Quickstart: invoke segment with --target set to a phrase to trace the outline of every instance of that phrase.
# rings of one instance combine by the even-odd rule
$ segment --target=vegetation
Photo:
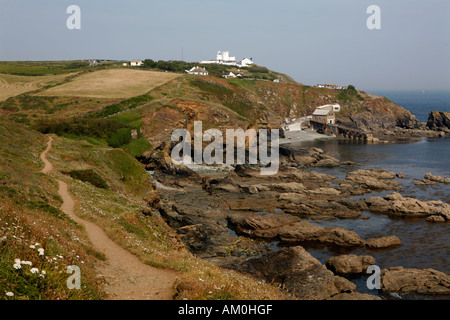
[[[113,61],[103,63],[94,67],[89,67],[88,62],[86,61],[16,61],[12,62],[0,62],[0,73],[4,73],[13,75],[36,76],[52,75],[76,72],[86,70],[96,70],[111,66],[117,63]]]
[[[223,105],[229,108],[244,117],[248,114],[248,111],[252,109],[251,105],[244,96],[237,92],[229,88],[217,83],[199,78],[194,78],[190,80],[190,84],[200,89],[209,94],[214,96],[220,100]]]
[[[355,101],[359,100],[361,101],[365,99],[357,92],[357,91],[353,85],[350,85],[346,88],[348,89],[340,90],[340,92],[337,96],[336,95],[337,99],[341,100],[345,102]]]
[[[151,59],[146,59],[143,66],[140,68],[152,70],[166,71],[180,73],[186,73],[184,72],[196,66],[200,66],[206,68],[210,76],[222,77],[223,74],[227,74],[230,72],[237,72],[238,67],[218,64],[200,64],[197,62],[173,61],[162,61],[164,60],[154,61]],[[254,65],[243,68],[241,70],[247,78],[259,80],[273,80],[282,78],[285,82],[294,83],[296,82],[292,79],[284,75],[271,71],[265,67]]]
[[[61,200],[57,194],[57,187],[54,180],[39,173],[42,163],[39,159],[39,154],[43,149],[46,139],[41,134],[5,120],[0,120],[0,188],[0,299],[28,300],[101,299],[105,296],[97,281],[94,265],[97,258],[93,255],[97,252],[90,247],[81,228],[60,211]],[[80,266],[83,275],[81,284],[82,290],[68,290],[66,268],[74,264]]]
[[[102,177],[93,170],[91,169],[88,169],[84,170],[73,170],[67,173],[71,178],[79,180],[85,182],[89,183],[94,186],[98,188],[107,189],[108,187],[107,183],[106,182]]]

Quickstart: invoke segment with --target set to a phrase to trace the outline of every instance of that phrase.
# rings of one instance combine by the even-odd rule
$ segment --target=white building
[[[143,61],[141,60],[133,60],[130,62],[130,66],[141,66],[143,65]]]
[[[230,72],[227,74],[225,74],[221,77],[226,78],[235,78],[237,77],[236,74],[232,73],[234,72]]]
[[[321,106],[320,106],[315,109],[318,110],[332,110],[334,112],[339,112],[341,110],[341,106],[338,104],[329,104]]]
[[[239,62],[239,66],[242,67],[247,67],[253,64],[254,64],[252,60],[252,59],[245,58],[243,59]]]
[[[202,68],[197,66],[190,69],[191,70],[186,70],[187,73],[193,75],[207,75],[209,74],[207,70],[204,68]]]
[[[241,67],[247,67],[252,64],[254,63],[251,59],[245,58],[243,59],[238,63],[235,56],[230,56],[230,55],[229,51],[219,51],[216,55],[216,59],[214,60],[205,60],[200,62],[200,64],[218,64],[234,66]]]
[[[312,121],[313,121],[324,124],[335,124],[335,115],[332,109],[321,109],[317,108],[314,112],[312,116]]]

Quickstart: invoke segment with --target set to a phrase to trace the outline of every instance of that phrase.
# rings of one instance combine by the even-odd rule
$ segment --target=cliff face
[[[385,98],[381,97],[365,95],[366,97],[364,100],[352,105],[344,106],[343,110],[337,120],[338,124],[353,128],[375,133],[380,131],[389,130],[393,130],[398,128],[409,129],[423,129],[423,124],[413,115],[408,111]]]
[[[429,115],[426,127],[432,130],[443,131],[450,130],[450,113],[433,111],[429,113]]]
[[[313,114],[316,107],[326,104],[337,103],[341,104],[342,110],[337,116],[338,124],[374,133],[394,129],[421,129],[423,125],[411,113],[385,98],[366,94],[363,92],[334,90],[307,86],[300,84],[276,83],[270,81],[230,80],[215,77],[187,76],[177,79],[152,91],[151,95],[156,98],[143,109],[144,133],[153,146],[157,146],[162,142],[167,140],[172,129],[181,128],[192,130],[194,121],[202,120],[203,124],[203,130],[214,128],[220,129],[233,128],[258,128],[262,127],[279,128],[285,117],[297,118]]]

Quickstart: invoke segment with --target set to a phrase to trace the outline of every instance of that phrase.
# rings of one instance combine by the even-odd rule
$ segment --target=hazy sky
[[[360,90],[450,90],[450,0],[281,0],[170,0],[159,1],[131,0],[127,1],[109,0],[0,0],[0,60],[69,60],[94,58],[111,59],[128,59],[180,60],[183,55],[185,61],[197,61],[214,58],[218,50],[229,51],[239,59],[250,56],[258,64],[289,75],[299,82],[311,85],[319,83],[353,84]],[[66,12],[68,5],[78,5],[81,9],[81,30],[69,30],[65,24],[69,16]],[[365,24],[370,15],[366,11],[369,5],[378,5],[381,10],[381,30],[369,30]]]

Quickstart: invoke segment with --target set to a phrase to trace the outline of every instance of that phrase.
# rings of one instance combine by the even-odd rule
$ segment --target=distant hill
[[[224,79],[221,75],[236,68],[222,65],[207,65],[210,76],[189,75],[181,70],[195,64],[176,61],[163,61],[153,62],[146,60],[142,68],[126,68],[116,65],[112,68],[82,68],[76,73],[67,73],[66,77],[58,78],[32,91],[13,96],[0,103],[0,112],[9,120],[30,125],[46,132],[56,132],[69,136],[88,135],[90,139],[95,139],[104,144],[123,148],[135,156],[167,140],[174,129],[181,128],[192,129],[194,120],[203,120],[204,130],[211,128],[258,128],[262,127],[279,128],[286,116],[292,118],[311,115],[317,106],[337,102],[343,107],[337,118],[338,123],[368,131],[375,131],[381,128],[394,127],[417,128],[420,124],[409,112],[385,98],[369,95],[354,89],[339,90],[307,86],[296,82],[288,76],[255,65],[243,70],[247,78]],[[109,119],[108,125],[117,122],[102,135],[91,133],[86,128],[100,125],[92,119]],[[134,129],[138,141],[131,141],[130,134]],[[77,124],[69,124],[72,118],[77,118]],[[80,130],[80,122],[84,118],[84,129]]]

